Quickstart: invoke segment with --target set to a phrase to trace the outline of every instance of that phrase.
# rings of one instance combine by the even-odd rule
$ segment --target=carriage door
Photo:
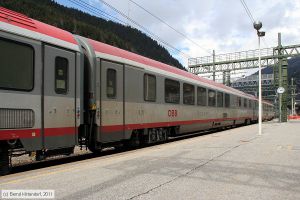
[[[100,136],[101,142],[110,142],[117,141],[124,138],[124,83],[124,66],[120,64],[115,63],[108,61],[101,60],[101,106],[100,104],[101,112],[101,129]]]
[[[46,45],[44,53],[44,101],[44,148],[49,149],[54,149],[74,146],[76,141],[75,106],[75,53],[69,51]]]

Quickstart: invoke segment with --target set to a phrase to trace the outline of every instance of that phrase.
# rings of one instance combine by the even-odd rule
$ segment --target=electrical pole
[[[213,81],[215,81],[215,50],[213,50]]]
[[[262,135],[262,87],[261,82],[262,78],[261,71],[261,55],[260,38],[264,36],[265,36],[265,32],[261,31],[259,31],[262,27],[262,23],[258,21],[259,22],[254,22],[253,26],[257,31],[258,40],[259,54],[258,62],[259,68],[259,93],[259,114],[258,112],[259,118],[258,122],[259,128],[258,135]]]
[[[295,114],[295,97],[294,82],[294,78],[291,78],[291,102],[292,116],[296,115]]]

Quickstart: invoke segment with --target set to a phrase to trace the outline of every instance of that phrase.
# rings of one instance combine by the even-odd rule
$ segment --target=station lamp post
[[[259,118],[258,122],[259,126],[259,133],[257,134],[261,135],[262,133],[262,89],[261,82],[262,78],[261,71],[261,55],[260,38],[264,36],[265,36],[265,32],[261,31],[259,31],[262,27],[262,23],[259,21],[257,21],[253,23],[254,29],[256,29],[258,37],[259,56],[258,65],[259,63],[259,93],[258,91],[259,95]]]

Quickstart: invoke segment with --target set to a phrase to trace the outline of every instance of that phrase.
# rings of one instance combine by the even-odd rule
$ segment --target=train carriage
[[[104,146],[127,145],[138,145],[142,143],[153,143],[165,140],[169,137],[196,131],[247,124],[257,121],[257,98],[226,86],[205,79],[173,67],[109,45],[76,35],[29,18],[24,15],[0,7],[0,174],[8,173],[9,165],[9,156],[25,153],[36,155],[36,159],[40,160],[50,155],[63,154],[71,154],[76,145],[86,146],[94,152],[99,152]],[[272,103],[264,102],[264,119],[269,120],[274,116]]]

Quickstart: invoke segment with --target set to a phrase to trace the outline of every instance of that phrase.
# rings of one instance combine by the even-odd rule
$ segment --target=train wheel
[[[102,151],[102,147],[100,143],[92,142],[88,145],[88,149],[93,153],[96,154],[100,154]]]
[[[140,146],[141,144],[141,138],[138,130],[134,130],[132,133],[132,135],[130,139],[124,142],[124,147],[127,148],[133,147],[135,148]]]
[[[6,175],[9,174],[10,170],[9,153],[8,148],[9,147],[5,144],[0,143],[0,176]]]
[[[251,125],[251,119],[247,119],[247,125]]]
[[[97,126],[95,124],[92,129],[93,129],[90,136],[88,141],[87,146],[90,151],[95,154],[100,154],[102,151],[102,147],[101,143],[97,142],[97,138],[96,134],[97,134],[96,130],[95,130]]]
[[[88,148],[92,153],[96,154],[100,154],[102,151],[102,149],[101,148],[97,148],[89,146]]]
[[[246,119],[244,123],[245,127],[246,126],[250,124],[250,120],[248,119]]]

